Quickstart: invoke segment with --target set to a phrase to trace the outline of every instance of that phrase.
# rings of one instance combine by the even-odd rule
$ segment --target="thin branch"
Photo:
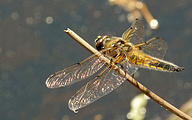
[[[109,59],[105,57],[98,51],[90,45],[74,32],[68,28],[67,30],[64,30],[66,33],[81,45],[85,48],[92,53],[97,55],[99,59],[103,60],[104,61],[108,64],[111,64],[112,65],[114,70],[120,75],[125,77],[125,79],[126,77],[128,82],[129,82],[138,89],[149,97],[162,106],[179,117],[185,120],[192,120],[192,118],[175,107],[164,100],[148,89],[137,81],[127,74],[121,69],[113,63],[111,63]]]

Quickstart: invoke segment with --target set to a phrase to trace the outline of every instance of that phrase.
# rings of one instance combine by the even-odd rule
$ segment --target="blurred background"
[[[127,82],[117,89],[108,95],[100,99],[94,103],[82,109],[76,114],[68,108],[68,100],[85,84],[95,76],[75,84],[64,88],[54,89],[48,89],[45,85],[46,79],[53,73],[80,61],[87,57],[91,54],[62,31],[69,27],[89,43],[94,46],[94,41],[97,36],[107,34],[120,37],[125,30],[130,27],[131,23],[127,21],[127,15],[129,12],[117,5],[113,5],[106,0],[96,0],[92,1],[88,0],[11,0],[0,0],[0,107],[0,120],[86,120],[127,120],[126,116],[130,109],[130,103],[133,98],[141,92]],[[160,72],[143,69],[139,69],[135,79],[154,92],[178,108],[180,107],[192,97],[192,81],[190,75],[192,72],[192,46],[192,0],[162,0],[155,0],[151,1],[143,0],[150,12],[159,24],[159,28],[155,30],[151,29],[143,16],[141,18],[145,28],[146,33],[145,40],[149,39],[156,36],[160,36],[165,39],[168,45],[168,49],[164,59],[186,68],[185,70],[179,73],[170,73]],[[165,120],[171,113],[152,100],[148,100],[146,107],[146,120]]]

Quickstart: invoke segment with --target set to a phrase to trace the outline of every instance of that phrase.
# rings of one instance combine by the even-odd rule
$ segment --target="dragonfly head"
[[[95,39],[96,49],[99,50],[103,49],[104,47],[103,43],[107,38],[111,38],[110,37],[109,35],[105,35],[103,36],[99,36]]]

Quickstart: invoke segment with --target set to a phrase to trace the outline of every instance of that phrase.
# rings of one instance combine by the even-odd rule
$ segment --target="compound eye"
[[[101,50],[101,49],[103,45],[102,42],[103,44],[103,39],[101,37],[99,40],[98,38],[95,42],[97,50]]]
[[[110,38],[110,35],[104,35],[103,38],[105,39],[106,38]]]
[[[107,38],[111,37],[108,35],[104,35],[106,36],[98,36],[96,40],[95,41],[96,46],[97,50],[101,50],[103,47],[103,43],[106,39]]]
[[[103,37],[99,35],[95,40],[95,44],[98,43],[96,42],[102,38]]]

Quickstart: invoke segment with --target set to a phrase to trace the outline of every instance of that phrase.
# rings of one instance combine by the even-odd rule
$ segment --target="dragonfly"
[[[167,44],[163,38],[159,37],[155,37],[147,41],[144,41],[144,27],[140,19],[135,19],[130,28],[125,31],[122,35],[122,37],[117,37],[106,35],[102,36],[98,36],[95,40],[96,49],[106,57],[110,59],[111,63],[113,63],[119,67],[119,68],[123,70],[132,77],[139,67],[154,70],[168,72],[179,72],[185,69],[184,67],[180,67],[170,62],[163,60],[163,58],[168,48]],[[76,113],[78,109],[82,108],[94,102],[104,96],[108,94],[120,86],[126,79],[124,76],[121,76],[113,70],[113,66],[100,59],[96,54],[94,54],[80,62],[53,74],[46,80],[46,86],[49,88],[55,88],[64,87],[85,79],[89,77],[95,73],[102,68],[101,72],[94,79],[90,81],[78,91],[77,91],[75,95],[69,100],[68,105],[69,108]]]

